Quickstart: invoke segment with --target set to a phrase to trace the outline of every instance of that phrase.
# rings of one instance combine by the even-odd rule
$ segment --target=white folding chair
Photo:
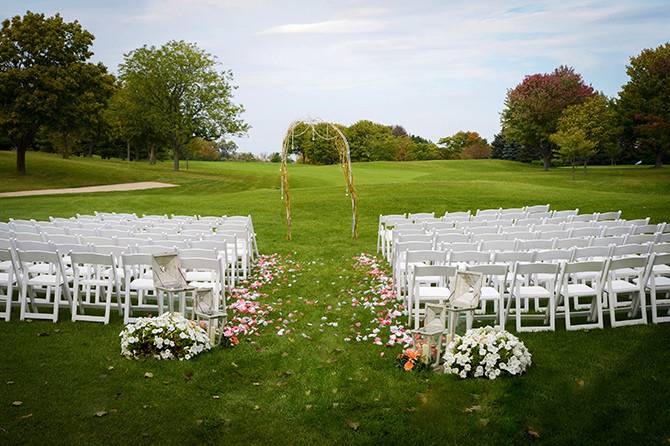
[[[553,211],[552,218],[556,218],[571,217],[579,214],[579,209],[576,209],[572,210],[557,210]]]
[[[619,210],[617,211],[613,211],[601,213],[597,213],[596,216],[596,221],[608,221],[615,220],[613,221],[619,220],[620,217],[622,212],[623,211]]]
[[[561,271],[561,277],[559,281],[558,288],[559,299],[563,298],[563,307],[565,316],[566,330],[588,329],[595,328],[603,328],[602,293],[603,284],[605,277],[607,260],[601,260],[599,261],[571,262],[565,263]],[[571,317],[579,315],[580,302],[580,298],[590,298],[586,323],[575,323]],[[590,285],[573,276],[578,273],[587,273],[595,275]],[[571,300],[574,304],[575,311],[573,312],[571,308]]]
[[[627,257],[610,260],[607,271],[605,291],[608,299],[610,319],[611,326],[615,327],[647,323],[646,304],[646,293],[644,279],[649,261],[649,257]],[[628,319],[624,320],[616,320],[616,311],[622,308],[628,309]],[[630,300],[623,302],[619,300],[619,295],[630,295]],[[631,270],[635,272],[634,276],[629,275]],[[639,310],[639,317],[635,317]]]
[[[108,325],[110,316],[113,295],[118,283],[116,275],[116,263],[112,254],[107,255],[94,253],[79,253],[71,252],[70,257],[74,277],[72,311],[72,321],[102,322]],[[86,309],[103,309],[103,315],[86,314]],[[117,304],[120,315],[122,312],[122,301],[117,297]]]
[[[57,323],[59,312],[60,305],[71,306],[71,299],[68,281],[62,261],[61,255],[56,251],[52,252],[42,251],[25,251],[17,250],[16,254],[20,269],[19,280],[21,288],[20,299],[20,319],[46,319]],[[35,263],[43,264],[48,266],[46,273],[31,272],[30,267]],[[38,308],[39,304],[52,306],[51,314],[39,312]],[[45,297],[41,299],[36,298],[37,289],[45,288]],[[61,301],[64,294],[66,302]],[[55,290],[51,298],[51,289]],[[30,309],[28,309],[28,300],[30,300]]]
[[[162,294],[156,292],[151,267],[153,259],[151,254],[124,254],[122,257],[122,264],[124,271],[124,289],[125,293],[124,306],[124,324],[137,320],[133,315],[133,311],[152,311],[161,313],[163,307]],[[134,291],[137,304],[133,304],[132,297]],[[156,300],[156,305],[150,302],[151,299]]]
[[[670,322],[670,278],[664,270],[670,269],[670,253],[660,253],[654,252],[651,257],[649,263],[643,282],[646,288],[650,293],[650,304],[652,311],[652,323]],[[665,315],[658,314],[661,310],[665,310]],[[664,294],[665,298],[659,298],[659,294]]]
[[[535,277],[539,274],[552,275],[556,278],[552,281],[556,284],[559,271],[559,265],[550,263],[522,263],[516,262],[513,268],[512,279],[512,284],[510,288],[510,298],[505,312],[505,316],[510,313],[511,302],[515,301],[516,332],[555,331],[555,304],[556,300],[555,287],[547,287],[540,284],[545,282],[541,282]],[[533,301],[542,299],[547,301],[544,314],[536,315],[526,312],[525,317],[536,319],[540,316],[544,321],[543,325],[522,325],[523,308],[530,308],[530,301]]]
[[[4,311],[0,314],[4,319],[5,321],[9,321],[11,316],[11,310],[13,302],[13,291],[16,284],[16,279],[13,266],[11,251],[8,249],[0,249],[0,262],[8,265],[0,271],[0,302],[4,302]]]
[[[216,303],[214,310],[226,311],[227,306],[225,290],[225,278],[223,264],[223,258],[206,258],[180,257],[181,266],[184,271],[185,276],[189,286],[196,288],[194,296],[198,289],[211,289]],[[186,303],[182,301],[182,308],[186,309]]]
[[[497,325],[503,329],[505,328],[505,292],[509,267],[505,264],[480,264],[478,265],[470,265],[466,266],[466,271],[470,272],[474,272],[482,274],[482,283],[480,299],[481,304],[480,308],[484,317],[487,315],[488,302],[493,302],[494,318]]]
[[[441,303],[447,300],[450,294],[449,287],[449,281],[455,274],[456,268],[452,266],[440,265],[413,265],[411,292],[408,293],[407,305],[408,313],[408,319],[415,329],[418,329],[420,325],[421,305],[428,303]]]
[[[449,340],[454,339],[461,313],[465,313],[466,317],[466,331],[472,328],[474,316],[474,311],[479,307],[483,278],[482,274],[478,272],[466,271],[457,271],[452,282],[448,300],[445,303],[447,312],[449,313]]]

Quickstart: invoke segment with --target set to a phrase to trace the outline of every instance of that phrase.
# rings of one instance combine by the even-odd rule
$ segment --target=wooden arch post
[[[333,141],[338,152],[348,195],[350,196],[352,209],[352,238],[358,238],[358,231],[357,226],[358,222],[357,201],[357,197],[353,181],[353,176],[349,144],[346,138],[339,128],[332,123],[319,120],[309,120],[307,121],[294,121],[289,127],[283,141],[282,147],[280,172],[282,197],[285,207],[287,226],[287,239],[291,241],[292,235],[292,227],[291,204],[289,190],[287,160],[293,146],[293,138],[311,130],[314,137]],[[319,125],[325,125],[334,132],[334,136],[323,135],[318,132],[316,126]],[[296,130],[301,126],[306,126],[305,130],[296,135]]]

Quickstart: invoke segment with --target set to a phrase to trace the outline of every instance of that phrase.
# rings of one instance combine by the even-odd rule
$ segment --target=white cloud
[[[338,20],[331,20],[313,23],[287,24],[276,26],[262,31],[261,34],[340,34],[361,33],[382,31],[387,28],[387,23],[383,21],[362,19],[342,19]]]

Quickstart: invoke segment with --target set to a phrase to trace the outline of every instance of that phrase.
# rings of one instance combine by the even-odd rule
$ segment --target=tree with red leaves
[[[508,90],[505,102],[505,107],[501,116],[501,122],[504,135],[508,138],[535,150],[538,158],[543,160],[545,171],[549,168],[555,145],[550,139],[550,135],[556,132],[558,120],[564,109],[571,105],[580,104],[596,94],[592,86],[585,84],[581,75],[575,72],[573,68],[565,66],[560,66],[551,73],[527,75],[522,82],[513,89]]]

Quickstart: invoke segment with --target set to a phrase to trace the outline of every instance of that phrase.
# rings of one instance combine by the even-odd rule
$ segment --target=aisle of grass
[[[551,203],[554,208],[578,208],[587,211],[622,209],[627,218],[650,216],[656,221],[670,220],[670,173],[641,167],[593,168],[573,182],[567,170],[542,171],[523,165],[501,161],[355,164],[354,173],[360,197],[360,240],[349,240],[350,207],[337,166],[292,166],[291,180],[294,209],[294,241],[286,241],[276,164],[190,163],[189,171],[172,172],[168,163],[155,166],[118,161],[60,160],[52,156],[29,154],[27,179],[12,176],[13,157],[0,151],[0,191],[152,180],[174,182],[179,188],[119,193],[0,199],[0,220],[72,215],[97,210],[214,215],[252,214],[262,252],[289,255],[302,265],[301,274],[281,282],[276,292],[283,317],[293,312],[295,335],[278,337],[270,326],[261,336],[234,348],[217,350],[188,363],[130,362],[119,357],[120,318],[116,316],[110,325],[11,321],[0,325],[0,444],[119,444],[196,443],[307,444],[378,443],[397,444],[528,443],[528,428],[540,433],[540,442],[549,444],[636,443],[663,444],[669,437],[670,362],[667,358],[670,327],[654,325],[577,333],[523,334],[535,362],[526,377],[496,381],[461,381],[448,376],[404,374],[393,366],[394,351],[368,344],[344,342],[355,311],[347,306],[338,307],[356,281],[351,257],[361,251],[374,251],[377,218],[379,213],[516,206],[531,203]],[[340,325],[319,332],[320,317],[326,314]],[[100,409],[109,413],[103,418],[93,416]],[[153,371],[154,379],[144,379],[144,371]],[[20,407],[11,406],[13,400],[24,401]]]

